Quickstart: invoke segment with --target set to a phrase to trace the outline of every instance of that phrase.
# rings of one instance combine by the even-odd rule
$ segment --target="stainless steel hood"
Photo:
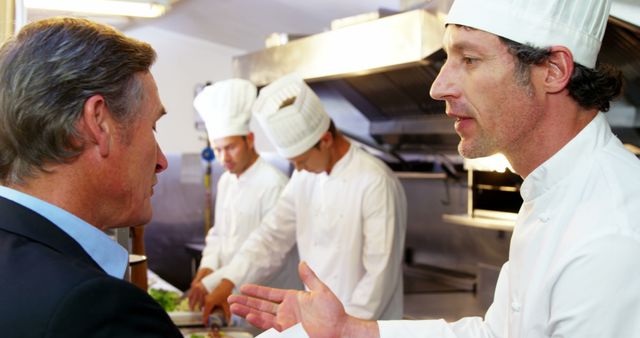
[[[455,154],[459,137],[454,133],[453,122],[444,115],[444,103],[431,99],[427,93],[445,59],[442,49],[442,38],[444,30],[444,16],[419,9],[298,39],[281,46],[273,47],[233,58],[234,76],[248,79],[261,86],[291,72],[299,73],[318,94],[339,128],[360,141],[401,157],[439,154]],[[623,71],[627,88],[623,99],[615,103],[609,115],[614,117],[621,111],[628,116],[617,120],[616,132],[626,142],[640,146],[638,109],[640,105],[640,27],[611,17],[604,40],[599,61],[616,65]]]
[[[234,58],[233,65],[235,75],[250,80],[258,85],[264,85],[284,75],[295,71],[308,81],[325,80],[401,68],[417,64],[429,64],[428,57],[442,48],[441,40],[444,30],[443,20],[439,17],[422,10],[415,10],[385,17],[377,20],[350,26],[294,40],[284,45],[270,48]]]
[[[458,139],[454,132],[451,121],[443,114],[444,104],[429,97],[428,90],[445,58],[442,48],[442,38],[444,31],[444,17],[424,10],[413,10],[295,40],[283,45],[236,57],[233,62],[235,75],[252,81],[258,85],[264,85],[290,72],[298,72],[320,96],[327,110],[341,130],[362,142],[389,152],[425,152],[441,151],[454,153]]]

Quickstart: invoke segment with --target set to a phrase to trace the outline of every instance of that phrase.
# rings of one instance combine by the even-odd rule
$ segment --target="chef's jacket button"
[[[517,302],[516,303],[515,301],[511,303],[511,307],[512,311],[517,312],[519,312],[521,308],[521,304]]]
[[[541,222],[546,223],[550,220],[550,217],[548,215],[544,214],[538,217]]]

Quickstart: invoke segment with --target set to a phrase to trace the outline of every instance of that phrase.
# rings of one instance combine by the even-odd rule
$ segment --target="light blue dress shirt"
[[[93,226],[74,215],[58,207],[29,195],[0,185],[0,196],[15,202],[34,211],[50,221],[75,240],[106,273],[117,278],[123,278],[126,269],[128,265],[128,252],[120,245],[99,229]]]

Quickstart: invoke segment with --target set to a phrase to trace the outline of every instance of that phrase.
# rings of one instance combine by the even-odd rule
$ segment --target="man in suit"
[[[154,50],[147,44],[127,37],[109,27],[81,19],[55,18],[29,24],[0,48],[0,305],[0,332],[3,337],[182,337],[162,308],[143,291],[122,279],[128,263],[128,253],[103,232],[108,229],[146,224],[151,218],[151,198],[157,174],[167,168],[167,160],[157,144],[154,133],[156,121],[165,114],[155,82],[149,70],[156,57]]]

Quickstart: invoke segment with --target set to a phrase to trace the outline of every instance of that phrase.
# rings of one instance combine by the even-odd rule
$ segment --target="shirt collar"
[[[257,169],[260,165],[262,161],[261,157],[259,156],[258,156],[255,162],[249,167],[239,176],[232,174],[230,175],[238,182],[243,182],[249,180],[254,176],[258,174],[258,169]]]
[[[75,240],[100,267],[108,274],[117,278],[123,278],[126,269],[128,264],[128,254],[125,249],[100,230],[67,211],[47,202],[8,187],[0,186],[0,196],[10,200],[34,211],[50,221]]]
[[[602,147],[609,141],[613,134],[611,133],[610,128],[603,114],[599,112],[595,118],[568,143],[525,178],[520,190],[524,202],[530,201],[550,190],[565,178],[571,176],[575,170],[578,170],[583,167],[583,163],[591,159],[595,150]]]
[[[348,141],[349,145],[349,149],[348,150],[334,165],[329,176],[330,177],[335,177],[339,176],[341,172],[343,172],[350,162],[352,158],[355,151],[355,147]]]

